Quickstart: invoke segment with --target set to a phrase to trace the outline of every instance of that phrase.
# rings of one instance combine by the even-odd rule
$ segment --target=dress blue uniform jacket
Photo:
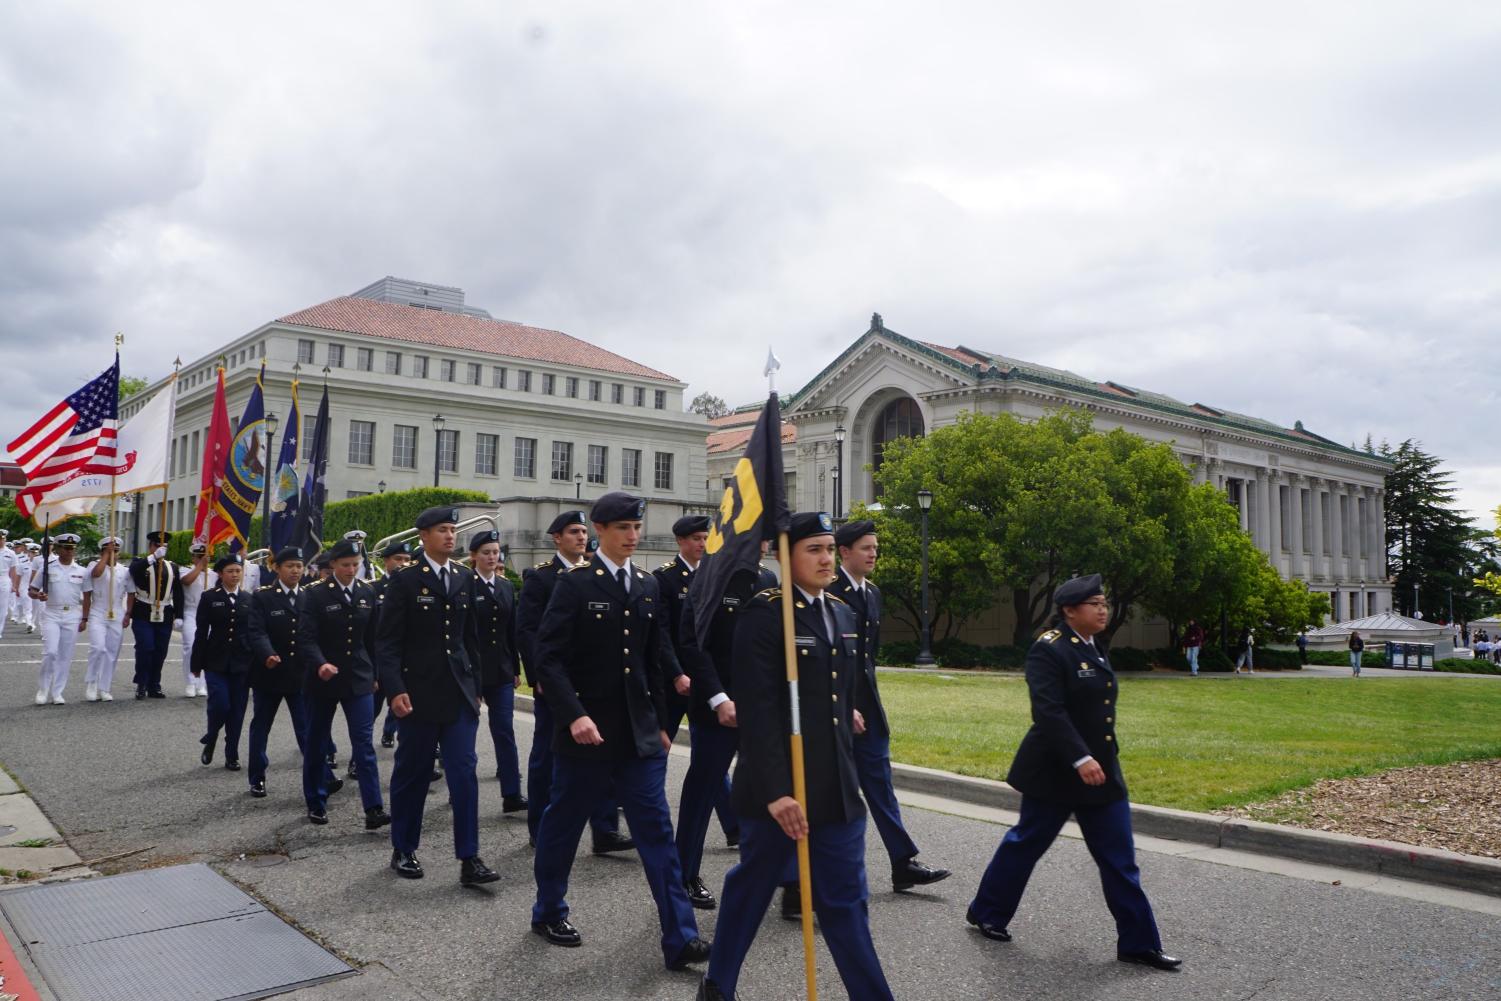
[[[1033,725],[1022,740],[1006,781],[1025,795],[1065,804],[1095,805],[1113,802],[1128,796],[1119,761],[1115,724],[1119,686],[1106,656],[1065,626],[1042,633],[1029,650],[1025,668],[1032,709]],[[1073,764],[1086,757],[1093,757],[1107,774],[1102,786],[1086,786]]]
[[[841,570],[828,590],[847,603],[854,614],[859,635],[858,656],[861,667],[856,690],[856,707],[862,714],[868,734],[887,738],[890,733],[889,723],[880,698],[876,674],[880,637],[880,624],[883,606],[881,591],[867,578],[863,590],[855,588],[848,576]]]
[[[375,617],[377,604],[373,589],[366,583],[356,578],[351,585],[352,595],[346,599],[342,588],[334,578],[303,589],[298,616],[298,653],[304,673],[304,691],[308,696],[339,702],[352,695],[368,695],[374,691],[375,679],[370,628]],[[328,681],[319,679],[318,670],[324,662],[335,665],[340,671]]]
[[[303,664],[297,659],[298,599],[286,594],[278,583],[262,587],[254,592],[248,644],[251,650],[250,684],[254,689],[285,694],[297,694],[303,690]],[[273,668],[266,668],[266,660],[273,655],[281,657],[281,662]],[[299,597],[306,591],[300,588]]]
[[[156,560],[158,595],[164,603],[170,602],[172,609],[171,617],[182,618],[185,601],[184,590],[177,565],[167,560]],[[149,566],[147,557],[137,557],[130,562],[128,572],[136,589],[136,605],[146,605],[146,614],[142,615],[139,606],[132,617],[149,622],[149,608],[153,600],[149,585]]]
[[[657,580],[660,599],[664,610],[663,627],[665,638],[665,647],[672,651],[672,659],[667,665],[671,680],[682,674],[689,673],[678,648],[680,639],[680,626],[686,604],[687,589],[693,573],[679,554],[674,560],[659,567],[651,573]]]
[[[553,590],[560,575],[572,569],[555,555],[551,560],[524,571],[521,590],[517,603],[516,634],[516,648],[522,662],[521,666],[528,684],[534,687],[534,697],[544,693],[535,692],[540,676],[537,670],[536,637]]]
[[[476,574],[472,574],[472,600],[476,624],[478,661],[482,688],[513,685],[517,672],[515,649],[515,601],[512,583],[498,572],[494,578],[493,589]]]
[[[655,576],[633,567],[628,594],[596,556],[588,565],[558,576],[535,641],[536,666],[549,702],[556,714],[555,752],[566,756],[590,758],[651,757],[662,753],[660,732],[667,717],[666,694],[672,656],[664,651],[666,621]],[[588,715],[598,728],[605,743],[585,746],[574,741],[568,731],[571,722]]]
[[[452,561],[448,562],[449,584],[446,593],[440,586],[439,578],[424,557],[390,577],[379,611],[374,654],[383,698],[388,701],[405,692],[413,704],[410,719],[417,723],[450,724],[458,721],[465,708],[477,716],[479,711],[479,661],[476,625],[472,610],[472,572]]]
[[[251,665],[250,636],[252,630],[253,600],[251,593],[242,589],[237,592],[234,601],[221,585],[217,585],[202,596],[196,614],[197,632],[191,655],[190,669],[195,672],[207,671],[216,673],[242,675],[248,673]]]
[[[857,665],[857,626],[847,604],[826,594],[835,623],[836,642],[831,644],[815,611],[795,589],[792,593],[809,825],[849,823],[865,816],[854,759],[852,715]],[[791,703],[786,677],[781,603],[789,598],[781,590],[767,590],[753,596],[735,630],[734,680],[740,743],[731,799],[737,813],[745,817],[764,817],[768,803],[793,794],[790,754]]]
[[[701,645],[696,634],[692,598],[685,599],[679,634],[679,659],[692,680],[690,718],[695,726],[719,725],[717,714],[708,704],[708,699],[721,692],[735,700],[734,659],[736,630],[756,593],[777,587],[776,577],[762,566],[754,570],[743,570],[733,575],[727,583],[718,608],[711,619],[709,634],[706,645]]]

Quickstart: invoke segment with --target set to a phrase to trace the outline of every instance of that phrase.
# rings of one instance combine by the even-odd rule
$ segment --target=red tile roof
[[[754,431],[753,425],[746,427],[717,431],[708,435],[706,441],[708,454],[712,456],[741,451],[748,442]],[[797,439],[797,429],[794,425],[784,422],[781,431],[782,444],[794,444]]]
[[[677,382],[676,378],[564,333],[508,321],[345,296],[281,317],[278,322],[448,348],[496,354],[510,357],[604,371],[632,377]]]
[[[718,428],[725,428],[747,426],[753,425],[760,418],[760,408],[733,413],[712,419],[707,422],[712,426]]]
[[[973,353],[961,347],[957,348],[945,346],[928,342],[920,342],[925,346],[948,356],[967,366],[971,366],[975,364],[989,364],[991,359]]]
[[[0,486],[7,487],[24,487],[27,481],[24,473],[18,464],[6,461],[0,461]]]

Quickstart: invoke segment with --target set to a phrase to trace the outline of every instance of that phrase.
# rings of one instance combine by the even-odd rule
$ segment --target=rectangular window
[[[641,479],[642,451],[638,449],[622,449],[622,487],[640,487]]]
[[[440,430],[438,434],[438,465],[441,472],[458,473],[458,463],[457,459],[459,442],[459,430]]]
[[[611,404],[623,404],[623,398],[624,388],[622,384],[615,383],[611,387]]]
[[[344,365],[344,346],[339,344],[330,344],[328,347],[328,366],[332,368],[342,368]]]
[[[515,443],[513,469],[513,475],[518,478],[535,479],[535,465],[536,439],[517,437]]]
[[[305,365],[311,365],[314,360],[314,341],[310,339],[299,339],[298,344],[298,362]]]
[[[467,384],[477,386],[482,385],[482,365],[479,363],[467,363],[466,369],[467,373]]]
[[[499,366],[492,366],[492,387],[502,389],[506,388],[507,382],[507,368]]]
[[[668,491],[672,490],[673,471],[673,453],[657,452],[655,456],[655,462],[654,483],[655,489]]]
[[[599,403],[602,399],[602,384],[600,380],[589,380],[589,393],[588,400]]]
[[[633,406],[640,407],[644,407],[645,403],[645,388],[639,387],[632,387],[633,391]]]
[[[573,474],[573,446],[572,442],[553,441],[552,449],[551,478],[555,481],[571,481]]]
[[[429,358],[426,356],[416,355],[413,359],[413,369],[412,373],[414,377],[424,379],[428,378],[429,370]]]
[[[517,390],[523,392],[531,392],[531,379],[532,373],[527,370],[518,370]]]
[[[569,398],[578,398],[579,382],[577,377],[565,377],[565,396]]]
[[[475,471],[476,475],[496,475],[499,435],[481,433],[476,435]]]
[[[373,371],[373,349],[364,347],[357,347],[356,352],[356,370],[364,372],[369,372]]]
[[[317,419],[315,414],[303,414],[303,427],[300,439],[301,461],[305,463],[311,460],[312,456]]]
[[[373,465],[375,426],[374,422],[351,420],[348,455],[348,462],[353,465]]]
[[[451,382],[455,382],[456,363],[450,359],[442,359],[440,362],[440,381]]]
[[[412,470],[417,469],[418,427],[396,424],[393,429],[392,469],[405,469]]]
[[[402,356],[400,352],[388,351],[385,355],[385,373],[391,375],[401,375],[401,364]]]
[[[169,479],[173,479],[177,477],[178,458],[180,446],[180,442],[175,439],[171,443],[171,447],[169,453],[169,466],[168,475]]]
[[[661,410],[666,409],[666,390],[654,390],[654,409]]]
[[[588,459],[587,478],[589,483],[602,484],[606,483],[607,457],[608,450],[606,446],[594,445],[588,445]]]
[[[544,395],[555,395],[556,391],[556,376],[547,372],[542,379],[542,391]]]
[[[1305,489],[1300,489],[1300,498],[1302,538],[1298,551],[1303,554],[1313,555],[1313,521],[1315,514],[1311,504],[1312,492]]]
[[[195,472],[199,470],[200,457],[201,453],[200,442],[200,431],[193,431],[191,438],[191,443],[189,455],[190,469]]]

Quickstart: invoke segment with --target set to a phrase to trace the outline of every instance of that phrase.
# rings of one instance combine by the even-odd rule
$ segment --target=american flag
[[[7,446],[10,456],[27,474],[27,484],[16,496],[17,507],[27,518],[49,491],[78,476],[92,473],[111,474],[119,471],[116,444],[118,409],[119,356],[112,367],[58,404]]]

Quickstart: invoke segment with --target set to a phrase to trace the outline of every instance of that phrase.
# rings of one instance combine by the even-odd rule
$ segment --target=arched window
[[[916,401],[909,397],[902,397],[891,402],[882,409],[873,421],[871,434],[872,450],[872,471],[879,471],[883,461],[885,444],[898,438],[923,436],[925,432],[923,417]]]

